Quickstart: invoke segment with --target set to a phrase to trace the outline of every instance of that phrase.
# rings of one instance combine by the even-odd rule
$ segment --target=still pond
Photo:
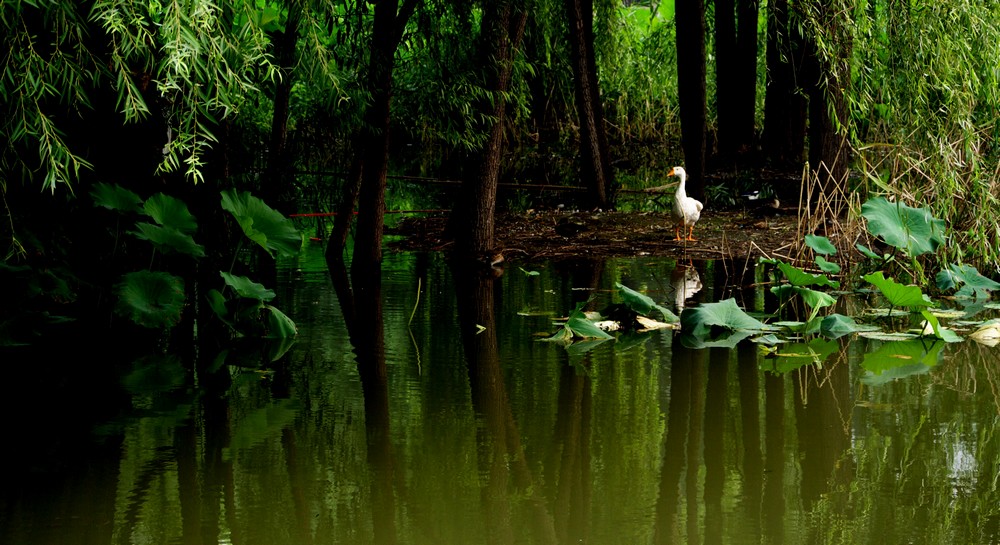
[[[781,347],[778,357],[757,343],[692,349],[672,328],[619,336],[613,341],[567,344],[541,341],[582,300],[599,307],[616,300],[617,281],[675,310],[685,268],[666,258],[509,265],[501,276],[456,274],[440,254],[387,254],[381,279],[347,297],[316,246],[279,268],[280,305],[299,325],[299,337],[275,362],[261,352],[146,356],[97,388],[81,378],[102,373],[102,361],[113,359],[114,338],[68,355],[77,376],[36,378],[40,361],[5,361],[8,372],[5,445],[8,457],[0,500],[0,544],[399,544],[1000,543],[1000,350],[972,342],[886,341],[851,335],[834,340],[803,340]],[[716,263],[696,263],[688,271],[689,306],[736,295],[748,309],[763,291],[733,289]]]

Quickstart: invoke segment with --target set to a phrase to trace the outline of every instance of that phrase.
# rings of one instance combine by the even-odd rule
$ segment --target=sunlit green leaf
[[[962,338],[952,330],[941,326],[937,316],[927,310],[922,310],[921,313],[926,321],[926,326],[921,335],[932,336],[950,343],[955,342],[961,342]]]
[[[835,339],[845,335],[863,331],[877,331],[878,327],[867,325],[859,325],[853,318],[839,314],[833,314],[823,318],[821,322],[820,329],[821,333],[826,337]]]
[[[289,256],[296,255],[300,250],[304,239],[301,233],[290,220],[268,206],[263,201],[247,192],[240,192],[231,189],[221,192],[222,207],[233,215],[241,227],[246,236],[261,246],[273,256],[275,252],[283,256]]]
[[[815,261],[817,265],[822,271],[826,273],[835,274],[840,273],[841,269],[840,265],[834,262],[827,261],[823,256],[816,256]]]
[[[783,262],[778,262],[778,267],[792,286],[809,286],[813,285],[822,286],[828,286],[835,289],[840,287],[839,282],[830,280],[827,276],[808,273],[798,268]]]
[[[822,255],[831,255],[836,254],[837,249],[827,237],[823,236],[809,234],[804,237],[805,244],[815,252]]]
[[[578,337],[588,339],[609,339],[614,337],[595,325],[593,321],[589,320],[584,314],[581,309],[585,303],[580,303],[570,315],[565,327],[572,332],[574,337]]]
[[[734,298],[714,303],[707,303],[691,308],[687,308],[682,312],[681,319],[682,329],[687,333],[697,336],[704,336],[710,333],[713,326],[733,330],[755,330],[760,331],[774,329],[766,324],[750,316],[737,306]]]
[[[885,278],[881,270],[863,277],[863,279],[875,286],[886,298],[892,306],[901,307],[929,307],[934,305],[930,298],[920,290],[920,288],[914,285],[906,285],[900,284],[891,279]]]
[[[1000,283],[981,275],[974,266],[962,264],[950,264],[936,275],[936,283],[938,288],[944,290],[951,290],[960,284],[963,286],[955,293],[955,297],[972,298],[976,299],[983,298],[989,298],[991,291],[1000,290]]]
[[[934,252],[937,248],[945,243],[945,222],[932,216],[929,210],[924,208],[914,208],[899,202],[890,202],[880,196],[869,200],[862,205],[861,214],[867,219],[869,232],[879,237],[888,244],[904,251],[911,256]]]

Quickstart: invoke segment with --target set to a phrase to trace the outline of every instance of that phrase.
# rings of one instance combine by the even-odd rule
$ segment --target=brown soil
[[[763,216],[742,211],[706,211],[695,228],[695,241],[675,241],[674,223],[668,212],[578,212],[548,211],[498,215],[496,229],[497,248],[506,261],[529,261],[589,257],[672,256],[688,259],[755,259],[759,256],[771,257],[788,255],[792,250],[792,243],[798,239],[795,210],[783,209]],[[408,217],[389,232],[402,237],[389,246],[396,250],[447,250],[452,244],[444,235],[447,216]]]

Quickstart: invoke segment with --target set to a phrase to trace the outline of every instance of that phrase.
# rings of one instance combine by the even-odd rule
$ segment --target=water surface
[[[490,543],[983,543],[1000,541],[997,423],[1000,367],[996,350],[973,344],[899,344],[848,337],[832,341],[803,339],[775,358],[748,341],[730,348],[689,349],[673,329],[621,336],[616,341],[569,345],[539,341],[582,300],[595,309],[618,300],[612,286],[618,281],[672,307],[683,276],[672,259],[532,264],[533,275],[511,265],[502,276],[454,270],[437,254],[387,254],[381,278],[362,278],[345,291],[340,273],[330,271],[317,247],[280,269],[279,305],[300,325],[297,343],[275,362],[262,351],[199,351],[180,356],[170,349],[130,362],[120,377],[100,368],[110,344],[88,345],[75,372],[61,381],[26,371],[32,362],[11,363],[18,393],[6,402],[12,456],[0,503],[0,544],[198,543],[447,544]],[[693,267],[701,286],[688,305],[734,295],[750,308],[762,293],[732,289],[715,263]]]

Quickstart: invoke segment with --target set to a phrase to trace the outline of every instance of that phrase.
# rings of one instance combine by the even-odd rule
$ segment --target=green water
[[[615,299],[611,289],[618,281],[673,307],[672,259],[654,259],[531,265],[532,276],[511,265],[501,277],[454,272],[439,255],[387,254],[380,283],[356,282],[352,305],[336,288],[318,247],[280,269],[279,305],[300,325],[296,344],[276,362],[206,353],[138,360],[100,394],[62,382],[55,397],[38,384],[8,383],[8,389],[38,388],[4,407],[10,421],[5,450],[16,454],[0,494],[0,544],[154,544],[181,543],[289,544],[674,543],[987,543],[1000,541],[1000,450],[995,425],[1000,415],[1000,360],[995,349],[972,344],[903,346],[857,338],[793,346],[780,358],[767,357],[753,344],[697,350],[684,347],[673,330],[660,330],[597,344],[567,346],[537,340],[580,301],[593,298],[596,308]],[[713,264],[696,264],[702,287],[688,305],[734,295],[746,306],[761,295],[731,289]],[[98,373],[104,353],[79,354],[80,377]]]

